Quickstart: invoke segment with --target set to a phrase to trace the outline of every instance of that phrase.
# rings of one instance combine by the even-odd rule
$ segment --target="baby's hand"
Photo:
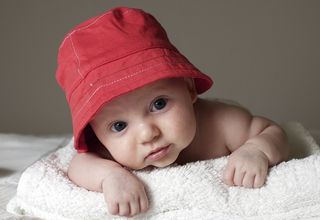
[[[266,155],[261,151],[255,148],[255,146],[250,144],[245,144],[232,153],[230,156],[228,163],[224,172],[224,176],[223,178],[225,183],[229,185],[243,186],[247,188],[255,188],[260,187],[264,185],[268,170],[268,159]]]
[[[105,200],[108,206],[108,210],[110,214],[115,215],[125,216],[129,217],[147,211],[148,207],[148,200],[143,183],[135,176],[123,168],[115,168],[115,170],[112,170],[106,178],[104,178],[102,185],[102,189],[104,194]]]

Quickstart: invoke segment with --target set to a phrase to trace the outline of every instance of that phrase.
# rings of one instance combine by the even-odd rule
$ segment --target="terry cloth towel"
[[[320,219],[320,158],[319,147],[307,131],[299,123],[289,123],[284,126],[289,136],[289,140],[293,150],[291,156],[295,157],[298,152],[301,159],[292,159],[287,162],[283,162],[270,169],[266,183],[263,187],[256,189],[248,189],[240,187],[229,187],[222,182],[221,177],[222,171],[227,161],[227,157],[191,163],[182,166],[174,165],[165,168],[141,171],[135,171],[136,175],[145,183],[150,201],[150,208],[147,213],[136,216],[132,219],[224,219],[228,220],[255,219]],[[102,193],[89,191],[73,184],[68,178],[66,173],[70,161],[75,152],[71,141],[68,145],[54,152],[30,166],[21,176],[16,195],[6,207],[9,212],[25,216],[35,216],[46,219],[86,219],[90,220],[122,218],[109,215],[106,206]]]

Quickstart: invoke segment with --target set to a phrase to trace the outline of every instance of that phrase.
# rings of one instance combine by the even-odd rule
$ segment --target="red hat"
[[[57,81],[64,91],[71,111],[72,117],[74,140],[74,145],[78,152],[88,152],[88,145],[85,138],[93,134],[85,134],[89,132],[93,133],[91,129],[86,129],[89,122],[104,104],[115,98],[155,81],[166,78],[181,77],[190,77],[194,79],[196,89],[199,94],[209,89],[212,84],[212,80],[202,73],[185,58],[170,42],[164,29],[153,16],[139,9],[120,7],[108,11],[100,16],[94,17],[78,25],[68,33],[61,44],[58,54],[58,65],[56,73]]]

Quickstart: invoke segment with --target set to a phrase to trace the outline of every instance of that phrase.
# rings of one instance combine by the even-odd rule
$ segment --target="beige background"
[[[320,1],[315,0],[269,1],[230,1],[192,0],[186,1],[170,0],[152,1],[148,0],[140,1],[57,0],[53,1],[45,0],[0,0],[0,75],[0,96],[1,100],[0,113],[0,132],[11,133],[46,134],[71,133],[71,121],[69,111],[63,94],[55,80],[56,58],[58,47],[66,32],[77,24],[112,7],[123,5],[142,8],[155,16],[166,29],[171,40],[199,69],[211,75],[215,81],[213,89],[204,96],[225,98],[235,100],[247,107],[255,114],[266,116],[280,123],[293,120],[301,122],[307,128],[315,132],[320,130],[320,101],[319,94],[320,72]]]

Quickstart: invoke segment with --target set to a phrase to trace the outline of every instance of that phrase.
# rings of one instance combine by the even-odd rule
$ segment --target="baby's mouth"
[[[169,151],[170,145],[168,145],[164,147],[160,147],[153,150],[145,157],[145,160],[148,160],[155,161],[160,159],[167,155],[167,154]]]

